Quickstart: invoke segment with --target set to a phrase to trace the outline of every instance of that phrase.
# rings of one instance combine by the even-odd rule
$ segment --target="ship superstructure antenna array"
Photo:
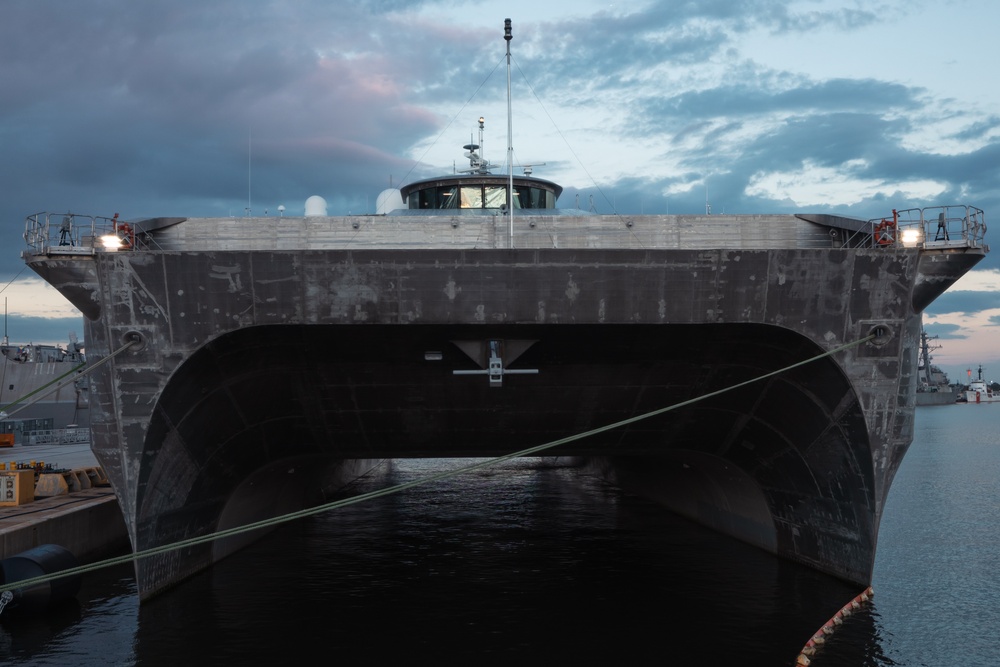
[[[931,357],[929,353],[931,349],[938,349],[941,345],[930,346],[929,341],[937,339],[939,336],[928,336],[926,332],[921,327],[921,339],[920,354],[923,367],[924,380],[929,386],[932,380],[930,367]]]
[[[484,128],[485,118],[481,116],[478,121],[479,127],[479,144],[473,143],[470,136],[470,143],[463,147],[466,151],[465,156],[470,162],[469,168],[461,170],[453,169],[457,173],[462,172],[469,173],[488,174],[491,168],[489,161],[485,159],[483,150],[484,138]]]
[[[508,171],[507,208],[509,227],[509,247],[513,249],[513,162],[511,84],[511,59],[510,44],[512,37],[511,19],[507,18],[505,22],[505,29],[504,38],[506,42],[507,88],[507,108],[508,140],[507,157]]]

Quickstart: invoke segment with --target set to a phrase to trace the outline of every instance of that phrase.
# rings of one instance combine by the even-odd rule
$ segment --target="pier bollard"
[[[90,467],[82,469],[83,474],[89,479],[90,487],[106,486],[110,486],[110,482],[104,473],[102,468],[98,466],[99,467]]]
[[[35,486],[35,497],[44,498],[68,494],[71,490],[70,481],[67,479],[68,473],[46,473],[40,475]]]
[[[91,488],[90,478],[84,469],[74,469],[69,472],[75,481],[75,491],[77,491]]]

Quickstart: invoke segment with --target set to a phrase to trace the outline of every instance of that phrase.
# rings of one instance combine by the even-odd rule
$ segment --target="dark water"
[[[379,665],[393,663],[536,664],[791,665],[808,638],[859,590],[713,534],[547,458],[514,461],[290,524],[197,577],[139,607],[127,565],[88,575],[78,598],[41,618],[0,624],[0,658],[19,665],[286,664],[320,657],[322,664]],[[881,529],[872,606],[850,618],[813,660],[813,666],[999,665],[1000,519],[996,509],[1000,462],[1000,405],[921,407],[914,442],[894,484]],[[398,461],[362,484],[362,490],[408,481],[468,463],[460,460]]]

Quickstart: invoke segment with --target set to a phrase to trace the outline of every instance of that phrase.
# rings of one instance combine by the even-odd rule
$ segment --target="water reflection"
[[[70,655],[74,664],[130,664],[281,663],[313,657],[318,649],[326,658],[373,664],[414,659],[491,664],[522,662],[635,663],[654,657],[683,664],[793,665],[801,647],[842,605],[860,592],[854,587],[705,530],[553,460],[518,460],[289,524],[205,572],[143,604],[140,610],[129,566],[85,577],[76,618],[38,620],[21,628],[2,624],[0,642],[13,664],[63,665]],[[874,606],[851,617],[814,660],[812,665],[893,666],[891,646],[899,620],[883,618],[878,586]],[[460,460],[399,461],[366,480],[360,491],[413,480],[468,463]]]
[[[605,662],[635,661],[654,654],[706,656],[739,664],[758,659],[771,664],[792,664],[804,642],[842,603],[857,594],[851,587],[702,529],[568,468],[519,461],[347,508],[287,527],[178,589],[145,604],[140,615],[137,658],[169,654],[177,661],[198,660],[209,645],[214,660],[282,660],[307,654],[319,642],[337,656],[374,663],[410,659],[473,660],[478,664],[506,664],[513,660]],[[378,484],[399,484],[464,462],[403,461],[390,467]],[[184,627],[185,643],[177,643],[177,627]]]

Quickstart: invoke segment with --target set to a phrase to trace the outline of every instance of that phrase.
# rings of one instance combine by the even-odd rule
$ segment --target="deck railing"
[[[58,214],[42,212],[27,216],[24,239],[29,249],[39,254],[92,254],[97,250],[112,250],[124,247],[132,247],[141,242],[127,222],[114,217],[92,216],[69,213]]]
[[[884,249],[925,248],[929,249],[954,247],[977,248],[982,246],[986,228],[984,211],[964,204],[898,210],[894,210],[891,216],[870,220],[866,223],[859,221],[856,230],[831,230],[831,238],[845,247],[870,247]],[[89,255],[100,252],[158,247],[151,233],[138,233],[126,222],[114,217],[91,216],[68,213],[38,213],[27,217],[24,235],[30,254],[63,255]],[[659,247],[663,240],[656,237],[659,228],[655,227],[642,230],[644,234],[637,242],[640,247]],[[629,220],[626,226],[615,225],[606,230],[608,234],[639,236]],[[762,237],[752,229],[753,239],[763,244],[793,241],[792,237],[781,239]],[[702,234],[697,240],[708,243],[717,242],[704,230],[706,218],[695,228]],[[351,242],[362,240],[357,230],[364,225],[353,218]],[[569,231],[597,237],[603,230],[574,229]],[[283,234],[282,228],[276,224],[271,232],[277,238]],[[538,235],[533,223],[527,233]],[[248,233],[259,239],[260,229]],[[538,239],[526,239],[531,248]],[[727,238],[731,238],[730,230],[726,229]],[[450,228],[459,227],[453,221]]]
[[[894,210],[892,216],[869,220],[871,246],[889,249],[896,248],[915,248],[981,247],[986,232],[985,215],[981,209],[965,205],[949,205],[899,210]]]

